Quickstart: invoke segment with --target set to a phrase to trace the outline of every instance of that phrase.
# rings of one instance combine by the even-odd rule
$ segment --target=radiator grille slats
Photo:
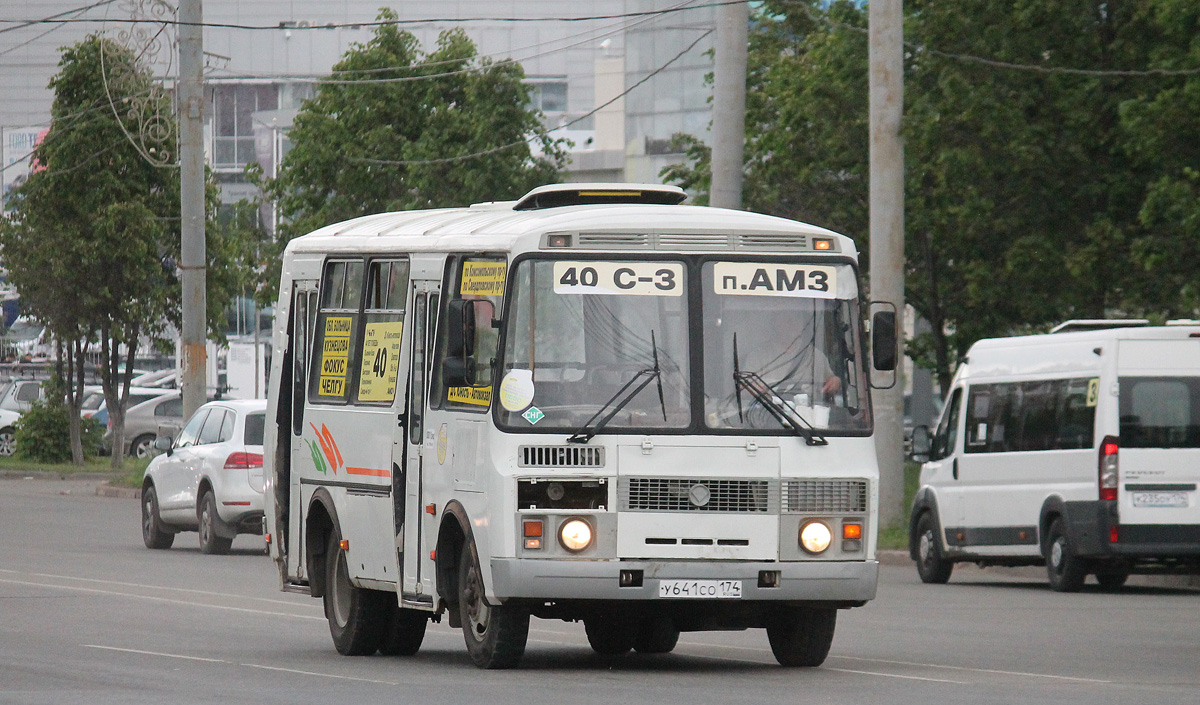
[[[867,482],[862,480],[834,480],[785,480],[782,496],[782,511],[786,513],[851,513],[867,511]]]
[[[605,466],[604,447],[572,446],[555,445],[557,446],[520,446],[518,453],[518,466],[524,468],[600,468]]]
[[[751,513],[769,513],[777,511],[778,502],[777,482],[761,479],[739,480],[700,478],[642,478],[622,478],[619,485],[621,509],[625,511],[693,511]]]

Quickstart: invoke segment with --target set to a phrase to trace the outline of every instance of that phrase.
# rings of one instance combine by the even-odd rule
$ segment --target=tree
[[[276,200],[281,218],[279,248],[293,237],[334,222],[368,214],[396,210],[467,205],[473,202],[515,198],[535,186],[554,180],[566,159],[560,141],[550,139],[536,111],[530,109],[521,66],[511,62],[494,62],[478,56],[475,45],[460,28],[441,33],[435,51],[425,55],[415,37],[391,24],[380,25],[366,45],[355,45],[335,67],[331,82],[323,83],[298,114],[289,135],[293,147],[281,163],[277,178],[264,182],[266,194]],[[278,282],[278,257],[266,273],[267,301]],[[378,15],[381,21],[397,19],[394,11],[385,9]],[[532,155],[529,140],[539,145],[542,157]]]
[[[1129,265],[1131,243],[1145,236],[1143,191],[1154,172],[1153,162],[1130,159],[1120,106],[1139,95],[1145,81],[1105,70],[1147,66],[1164,31],[1146,17],[1151,0],[1115,3],[1092,0],[1037,0],[941,2],[906,1],[905,117],[907,301],[932,324],[933,333],[910,342],[909,353],[936,372],[944,390],[959,357],[978,338],[1043,328],[1070,317],[1094,318],[1129,310],[1146,286]],[[766,1],[751,39],[747,116],[746,207],[819,224],[855,237],[862,251],[867,243],[867,53],[865,9],[841,0],[828,5]],[[667,173],[678,182],[702,184],[706,162],[700,161]],[[1184,0],[1157,0],[1159,4],[1185,6]]]
[[[147,129],[156,131],[158,149],[173,148],[176,133],[169,98],[130,50],[94,34],[62,52],[60,73],[50,83],[55,92],[50,130],[33,155],[38,167],[16,193],[14,213],[0,234],[5,264],[26,308],[46,324],[67,351],[72,448],[75,462],[83,462],[79,439],[79,410],[83,394],[85,352],[94,340],[100,344],[100,374],[113,431],[113,467],[122,466],[124,408],[136,349],[142,336],[161,337],[179,318],[181,288],[174,271],[180,245],[179,214],[179,177],[173,154],[151,153],[141,139]],[[209,285],[209,319],[214,322],[230,301],[230,294],[219,285],[225,269],[237,264],[223,256],[230,249],[219,230],[209,228],[208,248],[217,286]],[[210,186],[210,214],[214,209],[215,187]]]

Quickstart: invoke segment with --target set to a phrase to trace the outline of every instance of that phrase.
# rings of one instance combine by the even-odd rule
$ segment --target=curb
[[[141,495],[141,490],[136,488],[115,487],[106,482],[97,486],[95,492],[96,496],[104,497],[121,498],[140,499]]]
[[[1135,574],[1130,576],[1128,585],[1133,586],[1180,589],[1193,588],[1200,588],[1200,575],[1174,574]],[[982,568],[971,562],[960,562],[955,564],[956,571],[967,569],[980,573],[993,575],[999,577],[1016,577],[1046,581],[1046,569],[1042,566],[1025,566],[1019,567],[991,566]],[[912,569],[914,577],[916,573],[915,565],[906,550],[876,550],[876,558],[880,565],[908,567]]]

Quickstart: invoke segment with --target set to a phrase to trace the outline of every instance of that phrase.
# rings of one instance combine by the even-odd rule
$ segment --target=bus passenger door
[[[437,536],[424,536],[424,499],[421,488],[425,446],[425,422],[430,362],[438,302],[439,281],[414,280],[413,284],[412,325],[408,403],[405,436],[396,446],[402,457],[396,462],[402,469],[400,477],[394,478],[393,492],[396,541],[401,567],[403,597],[409,601],[431,602],[434,598],[429,589],[432,577],[421,559],[422,553],[432,549],[429,545]]]
[[[299,472],[293,472],[296,460],[309,457],[309,449],[302,439],[308,383],[309,359],[312,353],[312,340],[317,308],[318,281],[314,280],[295,280],[293,284],[292,320],[290,324],[292,335],[290,339],[292,368],[290,372],[291,388],[291,420],[289,437],[278,439],[278,443],[288,443],[290,448],[287,472],[287,492],[277,497],[286,518],[286,533],[282,540],[287,551],[288,560],[287,573],[289,577],[303,579],[305,567],[302,525],[303,511]]]
[[[924,465],[920,482],[936,488],[939,519],[944,541],[950,548],[961,547],[964,542],[958,536],[963,531],[962,487],[959,479],[961,448],[960,418],[963,401],[963,387],[954,388],[934,435],[931,460]]]

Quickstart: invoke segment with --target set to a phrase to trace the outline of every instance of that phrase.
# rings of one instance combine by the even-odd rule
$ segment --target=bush
[[[51,393],[43,399],[35,401],[17,423],[15,437],[16,446],[14,455],[19,458],[39,462],[58,463],[71,461],[69,418],[70,411],[60,395]],[[102,443],[103,430],[95,419],[85,417],[81,422],[81,437],[85,459],[95,456]]]

